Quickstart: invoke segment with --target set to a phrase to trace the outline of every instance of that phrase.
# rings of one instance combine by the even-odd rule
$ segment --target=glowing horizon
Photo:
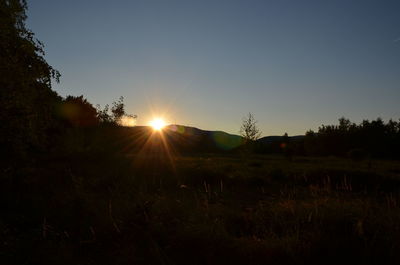
[[[150,123],[149,123],[152,128],[156,131],[161,131],[166,125],[166,121],[165,123],[164,119],[160,118],[156,118],[152,120],[151,119]]]

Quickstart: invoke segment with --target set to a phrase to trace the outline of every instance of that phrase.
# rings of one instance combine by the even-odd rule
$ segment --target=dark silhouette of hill
[[[245,139],[241,136],[227,133],[223,131],[214,131],[204,130],[194,127],[173,124],[167,126],[160,132],[156,131],[152,128],[148,126],[138,126],[121,128],[119,133],[123,133],[120,139],[125,139],[124,146],[120,146],[120,150],[124,149],[128,152],[136,152],[145,150],[149,153],[152,148],[155,153],[161,149],[167,147],[171,151],[188,153],[209,152],[227,152],[236,151],[245,146]],[[284,148],[301,145],[303,145],[305,136],[301,135],[295,136],[269,136],[263,137],[252,143],[253,147],[255,147],[255,151],[261,153],[282,153],[282,144],[288,145]]]
[[[174,143],[178,145],[188,143],[198,150],[209,151],[215,150],[216,151],[227,151],[232,150],[241,146],[244,142],[242,137],[237,135],[230,134],[222,131],[213,131],[203,130],[193,127],[178,125],[168,125],[165,130],[167,136],[170,137],[171,143]],[[173,142],[176,138],[177,142]]]
[[[340,125],[324,125],[315,133],[310,131],[303,135],[289,136],[286,134],[282,136],[267,136],[259,139],[246,145],[253,151],[257,153],[284,154],[288,156],[297,155],[327,155],[346,156],[353,155],[362,157],[399,158],[399,123],[391,120],[385,124],[380,118],[375,121],[364,121],[359,126],[347,120],[340,119]],[[135,149],[142,150],[145,145],[155,147],[163,145],[171,150],[178,152],[190,153],[207,152],[229,152],[241,150],[245,146],[245,139],[238,135],[231,134],[221,131],[210,131],[188,126],[178,125],[169,125],[163,129],[162,133],[156,132],[150,127],[144,126],[116,129],[121,136],[119,139],[127,139],[130,152]],[[350,124],[345,126],[344,122]]]
[[[266,136],[257,140],[258,143],[265,144],[270,144],[283,141],[284,140],[284,136]],[[303,135],[299,135],[295,136],[288,136],[288,138],[290,142],[299,141],[303,140],[305,136]]]
[[[241,146],[244,142],[241,136],[231,134],[221,131],[209,131],[187,126],[179,125],[169,125],[159,132],[148,126],[123,127],[119,132],[122,136],[118,139],[123,139],[121,148],[128,152],[134,152],[146,150],[149,152],[168,147],[169,150],[177,152],[224,152],[231,151]]]
[[[166,126],[160,133],[149,126],[140,126],[119,128],[115,128],[118,132],[118,139],[126,139],[120,142],[119,150],[124,150],[127,152],[134,152],[143,151],[152,152],[151,149],[155,152],[159,152],[161,147],[167,147],[172,151],[180,153],[219,152],[230,152],[239,150],[245,146],[245,139],[241,136],[227,133],[223,131],[216,131],[204,130],[194,127],[173,124]],[[289,136],[267,136],[259,139],[251,144],[255,151],[259,153],[282,153],[282,144],[285,144],[285,148],[295,148],[297,150],[304,145],[305,135]]]

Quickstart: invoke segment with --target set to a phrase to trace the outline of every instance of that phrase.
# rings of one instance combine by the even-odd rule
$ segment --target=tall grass
[[[2,213],[0,220],[0,229],[3,244],[0,249],[0,259],[3,264],[397,264],[400,251],[399,164],[391,161],[373,161],[373,168],[361,162],[332,158],[294,158],[291,162],[279,156],[254,156],[244,160],[234,155],[221,156],[217,155],[187,156],[166,159],[163,155],[123,154],[97,154],[81,152],[72,156],[55,157],[2,177],[1,189]]]

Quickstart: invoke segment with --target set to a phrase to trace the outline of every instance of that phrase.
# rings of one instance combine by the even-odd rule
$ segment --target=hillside
[[[257,142],[264,144],[270,144],[283,141],[284,140],[284,136],[266,136],[257,140]],[[289,136],[288,138],[289,142],[294,142],[298,141],[303,140],[305,136],[301,135],[296,135],[298,136]]]
[[[159,145],[168,145],[169,149],[178,152],[222,152],[231,151],[238,148],[243,145],[244,141],[243,137],[221,131],[214,131],[204,130],[194,127],[179,125],[168,125],[163,129],[162,133],[154,131],[151,127],[145,126],[126,127],[123,134],[124,134],[123,138],[129,138],[129,151],[132,151],[136,149],[141,150],[145,147],[146,151]],[[266,136],[257,140],[257,143],[267,147],[273,145],[278,145],[285,140],[283,136]],[[288,141],[292,143],[299,142],[304,139],[303,135],[288,137]]]
[[[193,127],[178,125],[170,125],[165,127],[161,133],[153,130],[151,127],[145,126],[126,127],[118,133],[122,134],[119,138],[124,139],[121,143],[128,144],[125,148],[131,151],[155,148],[157,145],[167,145],[172,150],[178,152],[221,152],[233,150],[243,144],[243,139],[241,136],[229,134],[221,131],[211,131],[203,130]]]

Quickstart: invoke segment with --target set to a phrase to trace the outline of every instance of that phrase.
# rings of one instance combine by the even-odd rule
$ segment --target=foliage
[[[100,105],[97,105],[97,114],[98,118],[101,123],[110,124],[123,125],[122,122],[124,117],[130,118],[133,119],[137,119],[137,115],[135,115],[127,114],[125,110],[124,98],[121,96],[118,101],[114,101],[111,108],[111,112],[110,114],[110,109],[108,104],[107,103],[103,109],[102,109]]]
[[[247,143],[256,141],[261,135],[261,131],[259,129],[257,125],[257,122],[254,117],[252,113],[248,113],[248,115],[242,119],[242,124],[240,130],[240,135],[244,138]]]
[[[0,144],[4,153],[23,155],[30,149],[44,149],[48,143],[47,131],[51,130],[55,125],[55,106],[60,100],[56,93],[51,90],[51,80],[54,79],[58,82],[60,74],[45,61],[44,56],[43,44],[35,38],[33,33],[25,27],[26,13],[26,0],[9,0],[0,2],[0,104],[2,108],[0,115]]]
[[[60,107],[60,115],[67,120],[69,124],[75,127],[87,127],[94,126],[99,124],[98,114],[97,111],[90,102],[89,102],[82,96],[77,97],[73,96],[67,96],[63,101]]]
[[[317,132],[310,130],[306,132],[305,136],[289,137],[286,135],[266,144],[260,144],[256,150],[259,153],[278,153],[291,156],[292,155],[327,156],[331,155],[348,157],[354,160],[358,160],[372,157],[379,158],[400,158],[400,122],[390,120],[386,123],[380,118],[372,121],[364,120],[359,124],[355,124],[348,119],[341,117],[338,125],[322,125]]]
[[[345,118],[341,118],[338,125],[323,125],[319,128],[318,133],[308,132],[305,139],[305,148],[309,154],[318,155],[345,155],[352,150],[363,150],[362,152],[373,156],[382,158],[389,157],[396,158],[400,157],[400,122],[390,120],[386,123],[380,118],[372,121],[364,120],[358,125]]]
[[[100,122],[103,123],[112,123],[112,119],[109,113],[109,106],[110,105],[106,104],[103,109],[99,104],[96,105],[97,112],[97,116]]]
[[[113,121],[117,123],[119,123],[122,118],[125,114],[125,106],[123,101],[123,97],[121,96],[118,101],[114,102],[113,102],[111,110],[112,116]]]

